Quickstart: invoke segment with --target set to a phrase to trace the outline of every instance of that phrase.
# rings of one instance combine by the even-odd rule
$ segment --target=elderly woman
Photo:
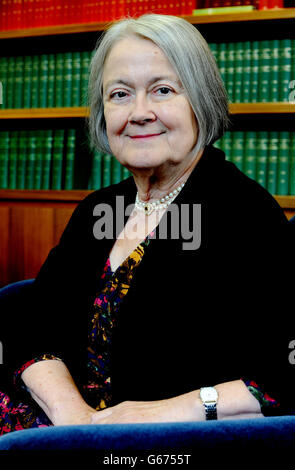
[[[16,334],[18,351],[11,353],[10,368],[15,370],[15,387],[9,390],[23,402],[9,407],[3,391],[2,408],[7,431],[37,426],[90,423],[157,422],[258,417],[291,412],[295,390],[292,367],[288,360],[288,346],[295,333],[285,326],[290,321],[278,276],[285,269],[288,240],[288,223],[282,211],[270,194],[225,159],[225,154],[212,146],[228,126],[228,110],[225,90],[213,57],[206,42],[194,26],[180,18],[153,14],[134,19],[125,19],[111,26],[100,40],[91,64],[90,85],[90,129],[93,145],[114,155],[134,175],[121,183],[93,192],[78,205],[57,246],[52,250],[37,277],[29,296],[18,303],[20,317]],[[276,314],[270,319],[270,307]]]

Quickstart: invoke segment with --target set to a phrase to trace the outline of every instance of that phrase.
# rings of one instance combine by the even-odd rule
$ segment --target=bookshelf
[[[0,228],[2,235],[0,246],[0,286],[18,280],[35,276],[50,250],[57,242],[72,212],[81,199],[91,192],[87,190],[34,190],[0,189]],[[200,16],[183,16],[187,21],[197,26],[206,39],[221,37],[220,33],[224,33],[225,41],[238,31],[239,37],[246,38],[250,36],[249,30],[256,31],[259,37],[263,37],[263,31],[269,31],[272,37],[276,37],[276,31],[282,37],[285,31],[294,31],[295,19],[295,7],[278,10],[265,10],[236,14]],[[64,45],[73,41],[77,44],[87,43],[87,47],[93,48],[99,33],[105,30],[109,22],[95,23],[75,24],[41,27],[9,31],[0,31],[0,42],[4,47],[12,45],[15,51],[20,46],[25,50],[31,48],[39,53],[48,41],[57,52],[66,49]],[[78,122],[81,129],[88,114],[88,108],[84,106],[68,107],[15,109],[0,109],[0,127],[7,126],[12,129],[14,125],[18,128],[23,125],[28,129],[31,122],[35,127],[44,123],[49,127],[51,122],[60,126],[65,122],[67,127],[72,126],[73,121]],[[295,111],[295,103],[282,102],[230,103],[230,113],[233,120],[237,119],[243,128],[244,119],[256,120],[261,118],[267,122],[278,121],[286,123],[291,129]],[[274,196],[289,218],[295,214],[295,196]]]

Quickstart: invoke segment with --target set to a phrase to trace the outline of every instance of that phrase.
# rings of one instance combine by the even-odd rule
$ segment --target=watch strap
[[[216,403],[210,404],[204,403],[205,413],[206,416],[206,420],[217,420],[217,405]]]

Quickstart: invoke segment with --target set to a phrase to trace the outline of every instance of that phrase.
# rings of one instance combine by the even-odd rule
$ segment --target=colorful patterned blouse
[[[130,287],[135,271],[141,260],[153,234],[153,232],[136,248],[114,273],[111,270],[109,258],[107,261],[101,277],[101,287],[94,300],[92,321],[88,339],[88,360],[87,364],[88,374],[88,381],[84,388],[84,398],[89,405],[98,410],[109,406],[111,399],[111,378],[109,358],[112,339],[112,330],[118,318],[120,304]],[[27,402],[15,403],[5,394],[0,391],[0,435],[19,430],[30,428],[36,428],[52,426],[52,424],[40,407],[28,396]],[[258,400],[262,407],[279,407],[278,403],[263,392],[255,382],[243,380],[249,390]],[[24,387],[20,377],[23,371],[32,364],[44,360],[61,359],[48,354],[32,359],[15,372],[15,387]]]

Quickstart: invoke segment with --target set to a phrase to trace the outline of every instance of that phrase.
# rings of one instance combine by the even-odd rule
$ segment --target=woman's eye
[[[170,88],[166,87],[160,87],[162,88],[158,88],[156,91],[158,94],[158,91],[160,95],[165,95],[169,94],[172,90]]]
[[[117,91],[112,93],[111,93],[110,97],[113,98],[121,99],[126,97],[127,95],[127,93],[123,91]]]

